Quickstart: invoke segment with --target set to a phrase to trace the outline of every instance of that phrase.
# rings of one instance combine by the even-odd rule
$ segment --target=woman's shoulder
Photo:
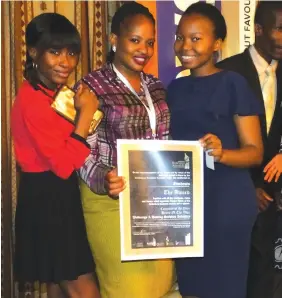
[[[21,96],[27,94],[35,92],[35,90],[33,86],[26,80],[24,80],[18,90],[17,96]]]
[[[24,80],[21,85],[17,93],[15,100],[25,104],[34,104],[34,102],[38,102],[38,98],[40,93],[26,80]]]
[[[144,72],[142,72],[143,76],[145,80],[156,81],[160,81],[160,79],[153,74]]]
[[[233,114],[237,114],[243,116],[253,115],[257,115],[262,114],[264,109],[263,104],[260,100],[258,100],[254,92],[245,77],[238,73],[233,71],[224,70],[224,79],[223,84],[218,87],[219,89],[223,89],[225,94],[229,94],[228,99],[229,97],[229,104],[233,113]],[[225,99],[226,102],[226,96]]]
[[[189,79],[189,77],[187,76],[182,76],[184,77],[180,77],[172,79],[168,85],[167,88],[168,91],[172,89],[177,89],[182,86],[186,84]]]
[[[107,67],[103,66],[99,68],[92,71],[86,75],[82,77],[82,80],[90,81],[90,82],[94,80],[102,81],[107,80],[107,79],[109,76],[109,69]]]
[[[81,80],[76,83],[74,87],[74,90],[76,90],[80,82],[84,82],[85,83],[94,91],[97,96],[111,91],[111,82],[114,78],[115,77],[113,71],[109,68],[108,64],[106,64],[102,66],[102,67],[95,70],[82,77]]]
[[[221,70],[223,76],[228,83],[234,85],[246,85],[248,84],[246,78],[242,75],[234,71],[228,70]]]
[[[187,85],[196,83],[202,85],[202,84],[208,86],[207,84],[211,84],[215,86],[217,85],[221,87],[222,88],[225,84],[228,88],[231,85],[239,86],[242,85],[246,85],[247,83],[246,79],[241,75],[240,74],[233,71],[225,70],[219,70],[219,71],[207,76],[198,77],[188,76],[184,76],[173,79],[168,86],[168,89],[172,89],[170,88],[176,89],[180,88],[182,86],[187,86]]]
[[[162,82],[159,78],[152,74],[149,74],[144,72],[143,75],[143,77],[148,86],[162,88],[160,89],[164,89],[164,86]]]
[[[51,95],[49,96],[48,96],[43,92],[39,89],[37,89],[33,86],[26,80],[24,80],[19,89],[14,102],[13,108],[14,112],[15,110],[19,111],[24,115],[35,115],[37,116],[42,115],[46,115],[50,108],[50,106],[53,100]]]

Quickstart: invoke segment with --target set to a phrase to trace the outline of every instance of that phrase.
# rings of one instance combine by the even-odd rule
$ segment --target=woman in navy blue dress
[[[204,187],[204,258],[188,258],[176,260],[177,275],[181,293],[183,297],[192,296],[203,298],[245,298],[251,230],[257,214],[255,191],[247,168],[260,164],[262,159],[263,151],[258,115],[262,112],[262,108],[242,76],[236,73],[217,69],[214,64],[214,54],[219,50],[226,35],[226,27],[224,18],[214,6],[202,2],[198,2],[190,6],[184,13],[177,28],[175,46],[175,52],[185,69],[190,69],[192,75],[174,80],[168,87],[168,102],[171,113],[171,130],[172,138],[178,140],[199,140],[208,154],[214,157],[215,169],[210,169],[205,166]]]

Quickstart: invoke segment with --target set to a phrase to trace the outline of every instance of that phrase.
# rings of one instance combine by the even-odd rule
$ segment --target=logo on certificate
[[[185,163],[184,168],[189,170],[190,168],[190,158],[185,152],[184,154],[184,159]]]
[[[176,161],[172,161],[172,164],[173,168],[181,169],[190,170],[190,159],[192,155],[192,152],[185,152],[184,155],[183,160]]]

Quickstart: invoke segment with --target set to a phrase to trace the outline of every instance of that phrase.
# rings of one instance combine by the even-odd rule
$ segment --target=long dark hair
[[[42,55],[47,49],[59,49],[66,48],[75,53],[80,54],[81,48],[81,41],[79,33],[75,26],[64,16],[56,13],[44,13],[39,15],[32,19],[30,23],[27,25],[25,37],[26,37],[26,41],[27,49],[34,48]],[[27,50],[24,74],[25,79],[29,81],[35,88],[39,82],[40,82],[36,71],[36,66],[33,60],[29,54]]]
[[[128,1],[123,4],[116,12],[113,17],[111,25],[111,33],[113,33],[119,37],[121,26],[125,21],[128,18],[132,17],[136,15],[142,15],[146,17],[150,20],[151,20],[154,26],[155,26],[155,20],[153,16],[150,12],[149,9],[142,5],[134,1]],[[107,56],[107,61],[109,62],[113,62],[114,57],[114,53],[111,49]]]

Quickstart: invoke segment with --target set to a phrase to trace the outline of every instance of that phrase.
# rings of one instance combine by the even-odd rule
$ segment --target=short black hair
[[[150,20],[151,20],[154,26],[155,26],[155,20],[153,16],[150,12],[149,9],[141,4],[134,1],[127,1],[117,10],[112,19],[111,28],[111,33],[113,33],[118,36],[120,33],[121,27],[127,18],[133,17],[137,15],[142,15],[146,17]],[[113,53],[112,49],[108,55],[107,60],[112,63],[114,56],[114,51]]]
[[[79,33],[77,29],[65,16],[55,13],[44,13],[37,16],[30,21],[26,28],[26,32],[25,36],[27,49],[34,48],[41,54],[42,54],[47,50],[51,48],[56,49],[61,49],[66,48],[75,53],[80,55],[81,47],[81,41]],[[39,83],[39,79],[37,78],[37,74],[33,66],[34,63],[32,59],[27,50],[26,57],[24,76],[34,87]]]
[[[274,11],[282,9],[282,1],[259,1],[257,5],[254,20],[255,24],[259,24],[263,26],[265,26],[266,22],[273,13]]]
[[[214,25],[215,30],[214,30],[216,38],[222,39],[222,41],[224,41],[226,37],[227,31],[226,23],[224,18],[220,11],[214,6],[214,5],[203,2],[197,2],[189,6],[183,14],[183,16],[185,15],[198,14],[203,16],[209,19]]]

